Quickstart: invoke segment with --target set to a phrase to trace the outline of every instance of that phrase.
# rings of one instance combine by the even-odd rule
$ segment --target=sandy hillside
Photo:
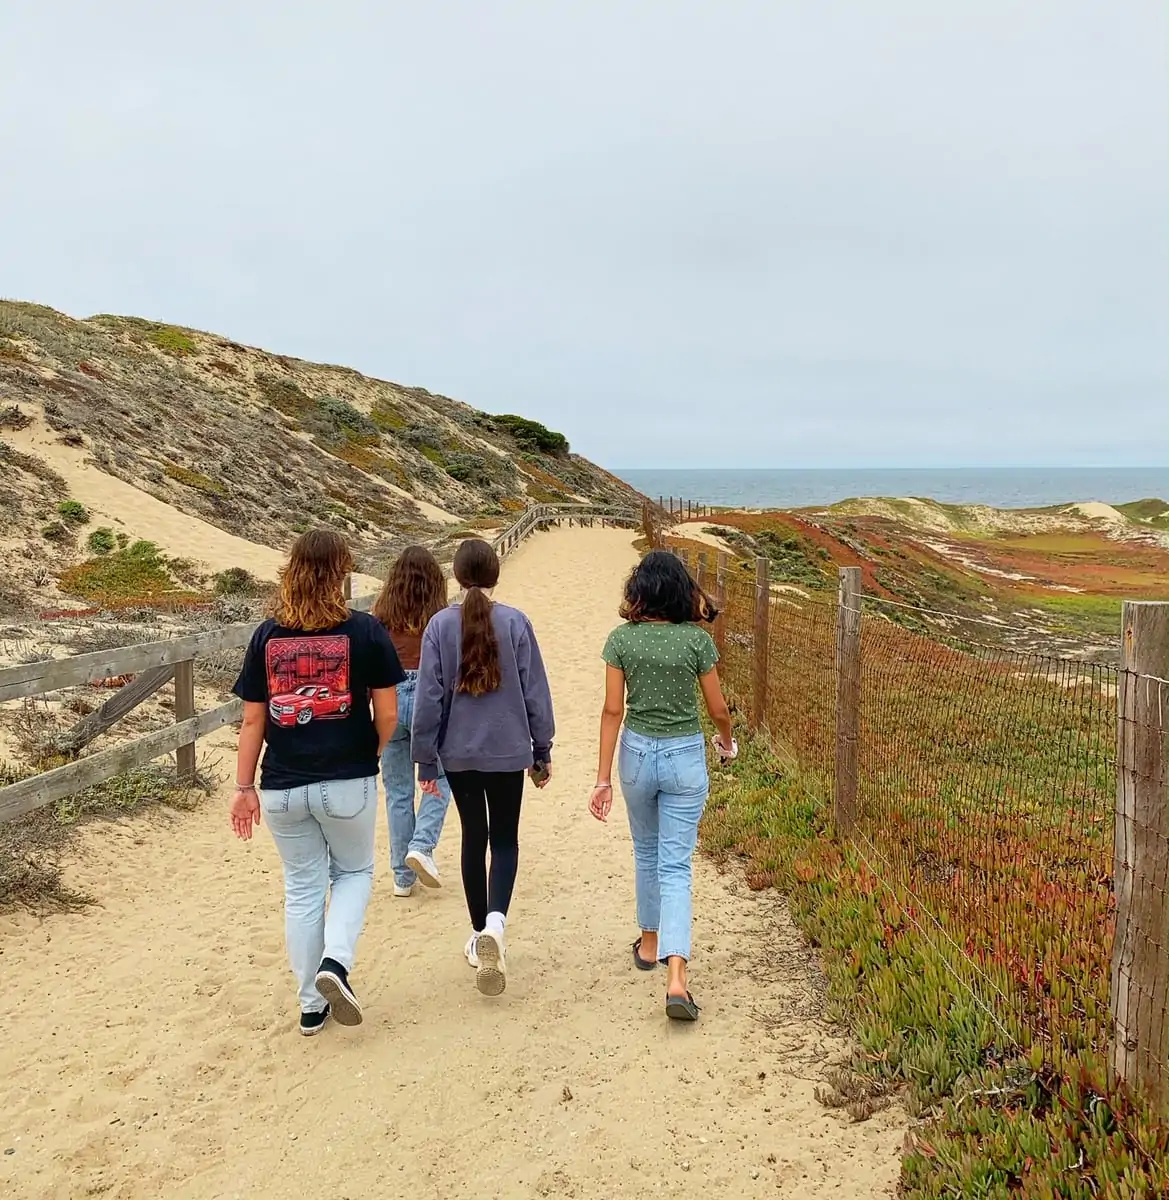
[[[21,452],[36,456],[65,480],[71,497],[81,502],[91,513],[91,528],[105,524],[136,539],[152,541],[166,554],[190,558],[215,573],[239,565],[259,578],[274,581],[287,556],[284,552],[234,535],[166,503],[152,495],[94,467],[86,450],[65,445],[39,421],[24,430],[7,432],[5,438]],[[363,595],[375,590],[381,582],[366,576],[354,575],[354,595]]]
[[[353,980],[366,1004],[366,1023],[357,1030],[330,1028],[311,1042],[297,1036],[295,995],[285,963],[278,859],[266,832],[248,846],[229,837],[222,795],[197,814],[91,830],[72,875],[103,901],[89,912],[39,921],[23,914],[0,916],[0,943],[11,1027],[0,1051],[0,1194],[15,1200],[63,1200],[95,1194],[115,1200],[407,1196],[430,1200],[467,1196],[597,1198],[693,1194],[715,1197],[866,1198],[893,1194],[902,1132],[894,1113],[854,1126],[817,1105],[812,1094],[825,1064],[844,1049],[818,1022],[803,950],[780,902],[703,863],[697,868],[694,990],[705,1010],[697,1027],[672,1027],[663,1016],[663,976],[635,972],[628,949],[634,935],[630,847],[620,816],[603,827],[586,814],[602,682],[598,651],[612,624],[621,578],[635,560],[628,532],[566,529],[536,536],[509,561],[499,596],[523,605],[535,623],[553,680],[559,726],[554,783],[526,801],[520,876],[512,912],[509,988],[498,1002],[479,997],[460,952],[468,923],[457,882],[458,830],[454,811],[438,853],[449,886],[404,902],[391,898],[382,822],[377,883]]]

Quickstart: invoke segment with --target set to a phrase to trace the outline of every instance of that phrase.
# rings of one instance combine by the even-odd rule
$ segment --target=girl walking
[[[447,606],[447,582],[438,561],[430,551],[420,546],[409,546],[399,555],[371,611],[387,630],[406,675],[397,688],[397,726],[382,754],[381,765],[390,838],[390,859],[395,897],[410,897],[416,881],[431,889],[442,886],[434,855],[450,800],[450,787],[441,769],[433,790],[423,792],[417,813],[415,809],[415,767],[411,757],[411,730],[423,634],[430,620]]]
[[[606,821],[612,806],[612,766],[620,737],[618,768],[634,849],[637,915],[640,933],[632,948],[635,966],[647,971],[666,963],[666,1015],[675,1020],[696,1021],[700,1009],[688,989],[687,966],[691,950],[691,863],[710,784],[696,694],[700,689],[709,715],[718,729],[714,747],[724,760],[736,756],[730,714],[717,676],[717,650],[711,636],[694,622],[712,621],[718,613],[677,557],[663,550],[648,554],[629,576],[620,613],[625,622],[611,633],[602,652],[606,666],[606,697],[601,719],[598,776],[588,807],[597,820]]]
[[[363,1011],[349,980],[372,886],[378,757],[397,725],[396,687],[405,677],[384,627],[371,615],[347,610],[342,583],[355,564],[345,540],[335,531],[319,529],[300,535],[281,574],[273,615],[255,630],[234,689],[244,708],[237,758],[237,782],[230,809],[233,830],[247,841],[264,813],[283,863],[287,947],[300,999],[300,1032],[307,1036],[318,1034],[330,1015],[341,1025],[360,1025]],[[255,784],[257,764],[265,744],[259,792]]]
[[[464,590],[462,601],[435,615],[424,631],[414,709],[412,751],[424,789],[434,793],[442,761],[462,826],[461,873],[472,929],[464,953],[476,971],[476,985],[483,995],[500,995],[506,987],[505,925],[518,867],[518,830],[525,771],[540,789],[550,780],[554,721],[550,690],[531,622],[520,610],[492,601],[490,594],[498,581],[501,563],[491,546],[479,538],[462,542],[453,561],[454,576]]]

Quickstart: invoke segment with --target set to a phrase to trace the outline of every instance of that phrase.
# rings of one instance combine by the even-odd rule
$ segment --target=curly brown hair
[[[302,533],[293,544],[287,565],[280,572],[279,586],[271,612],[280,625],[292,629],[315,631],[333,628],[345,621],[350,614],[343,592],[345,577],[356,568],[353,555],[344,537],[334,530],[319,528]]]
[[[370,612],[389,630],[396,633],[421,634],[432,617],[447,606],[447,583],[441,567],[434,555],[425,547],[413,545],[404,549],[395,562]]]

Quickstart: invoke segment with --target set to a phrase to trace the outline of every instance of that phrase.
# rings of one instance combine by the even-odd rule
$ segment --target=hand
[[[542,779],[537,780],[534,773],[535,767],[529,769],[529,776],[536,787],[541,790],[547,786],[552,777],[552,764],[548,762],[543,764],[545,773]]]
[[[237,788],[230,803],[230,817],[233,830],[241,840],[251,840],[253,827],[260,823],[261,813],[258,792],[253,788]]]
[[[438,779],[432,780],[424,780],[420,781],[420,786],[423,793],[435,797],[440,797],[441,795]]]
[[[589,805],[589,811],[599,821],[606,822],[612,807],[613,799],[613,793],[611,784],[605,783],[598,783],[594,787],[590,796]]]
[[[721,734],[716,733],[712,739],[712,743],[718,755],[723,763],[729,762],[735,759],[738,754],[738,750],[737,741],[732,737],[729,747],[724,741]]]

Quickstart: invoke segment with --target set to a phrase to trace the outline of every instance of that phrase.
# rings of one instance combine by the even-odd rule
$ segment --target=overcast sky
[[[331,0],[211,0],[178,6],[151,0],[4,0],[0,12],[0,294],[47,303],[79,317],[107,310],[192,325],[276,350],[447,393],[489,411],[525,413],[567,433],[574,448],[610,466],[821,466],[1155,464],[1169,460],[1169,31],[1163,0],[703,0]]]

